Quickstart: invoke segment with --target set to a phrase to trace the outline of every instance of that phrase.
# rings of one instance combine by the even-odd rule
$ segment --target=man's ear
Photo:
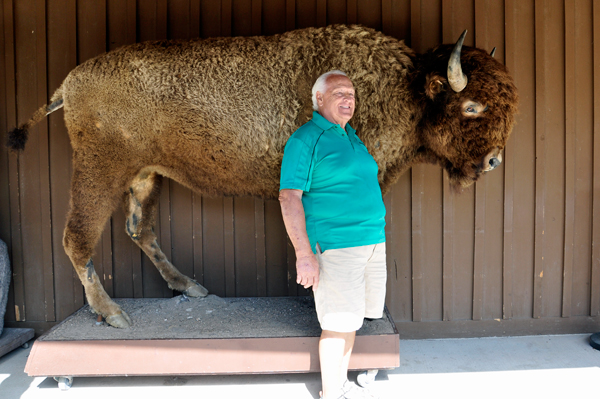
[[[319,106],[322,101],[323,99],[323,94],[321,92],[317,91],[316,94],[317,103]]]
[[[439,75],[435,74],[428,74],[426,78],[425,87],[425,92],[428,97],[433,100],[437,94],[444,90],[445,85],[447,84],[447,80],[443,77]]]

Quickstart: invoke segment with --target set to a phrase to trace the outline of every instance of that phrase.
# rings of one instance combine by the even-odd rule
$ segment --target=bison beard
[[[88,304],[114,327],[129,327],[131,319],[110,299],[102,287],[90,260],[105,223],[121,200],[127,217],[127,232],[154,263],[170,287],[191,296],[206,296],[208,290],[178,271],[160,250],[153,229],[162,175],[206,195],[252,195],[267,198],[276,198],[284,145],[291,134],[312,116],[311,87],[317,77],[328,70],[341,69],[352,79],[358,97],[352,124],[379,166],[379,179],[384,194],[403,172],[418,162],[437,163],[447,171],[452,185],[462,187],[472,184],[489,167],[483,163],[492,159],[494,167],[512,129],[517,103],[517,91],[504,66],[480,49],[448,45],[439,46],[422,55],[416,54],[401,41],[364,27],[336,25],[323,28],[309,28],[267,37],[242,37],[201,40],[147,42],[126,46],[91,59],[72,70],[51,98],[51,105],[40,108],[29,121],[9,133],[9,147],[22,151],[27,139],[27,130],[51,112],[62,107],[73,151],[73,172],[70,205],[63,244],[85,288]],[[487,106],[475,115],[463,109],[466,100]],[[449,67],[451,52],[455,51],[461,64]],[[449,86],[448,69],[460,71]]]

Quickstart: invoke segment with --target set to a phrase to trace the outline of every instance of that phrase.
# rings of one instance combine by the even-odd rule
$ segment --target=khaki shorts
[[[314,293],[317,315],[322,329],[337,332],[350,332],[358,330],[362,326],[364,318],[382,318],[385,299],[387,274],[386,263],[385,243],[370,245],[347,248],[326,250],[322,254],[317,244],[317,257],[320,267],[319,284],[317,289]]]

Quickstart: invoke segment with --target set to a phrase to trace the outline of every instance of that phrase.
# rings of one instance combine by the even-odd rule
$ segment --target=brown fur
[[[383,192],[409,167],[419,162],[436,162],[446,169],[453,184],[466,187],[480,176],[484,154],[503,148],[511,130],[517,101],[516,88],[503,66],[480,50],[463,47],[462,64],[470,84],[459,94],[448,88],[445,71],[452,46],[443,46],[419,56],[397,40],[362,26],[337,26],[310,28],[268,37],[222,38],[204,40],[148,42],[127,46],[91,59],[73,70],[53,96],[51,106],[40,109],[33,118],[11,134],[14,149],[25,143],[27,129],[64,102],[65,120],[74,152],[70,210],[63,243],[84,285],[89,304],[115,326],[126,327],[130,321],[103,291],[89,262],[94,247],[117,202],[124,201],[129,234],[151,258],[171,287],[192,295],[206,295],[206,290],[178,272],[159,249],[152,229],[161,176],[169,177],[192,189],[208,195],[251,195],[274,199],[277,195],[283,148],[289,136],[312,116],[311,87],[318,75],[335,68],[346,72],[355,85],[358,103],[351,123],[379,165],[379,176]],[[490,105],[487,114],[475,119],[461,117],[459,105],[466,98]]]

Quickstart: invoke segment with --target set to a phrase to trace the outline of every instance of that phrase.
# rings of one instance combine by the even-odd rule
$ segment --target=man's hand
[[[301,285],[306,289],[312,286],[313,287],[313,291],[317,289],[319,281],[319,266],[318,261],[316,257],[312,252],[310,254],[298,257],[296,262],[297,272],[297,278],[296,282]]]

